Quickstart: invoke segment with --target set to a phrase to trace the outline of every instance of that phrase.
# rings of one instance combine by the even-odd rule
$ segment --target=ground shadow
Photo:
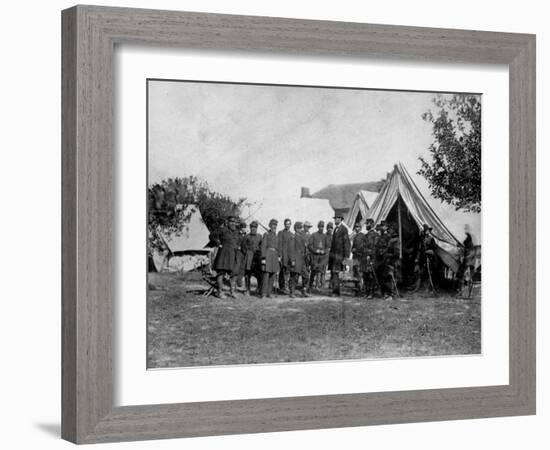
[[[60,423],[39,423],[34,425],[43,432],[53,437],[60,438],[61,436],[61,427]]]

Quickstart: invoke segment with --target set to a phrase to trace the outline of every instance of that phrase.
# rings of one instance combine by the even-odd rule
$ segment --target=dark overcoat
[[[268,231],[263,235],[261,243],[261,253],[262,263],[266,263],[263,272],[274,273],[278,272],[280,268],[279,261],[279,254],[278,235],[271,231]]]
[[[261,246],[262,236],[259,234],[247,234],[243,240],[241,247],[241,249],[244,255],[244,267],[245,271],[254,271],[260,268],[261,260]]]
[[[213,267],[215,271],[227,271],[236,273],[237,265],[237,254],[239,247],[239,241],[240,237],[238,231],[223,227],[215,236],[215,242],[219,247],[217,252],[215,261]]]
[[[279,231],[277,236],[278,238],[278,245],[279,255],[281,258],[281,265],[284,267],[290,267],[290,248],[291,242],[293,238],[293,233],[288,230],[284,229]]]
[[[317,231],[310,236],[308,244],[308,249],[311,256],[311,267],[313,271],[320,271],[324,269],[326,265],[327,259],[328,254],[330,249],[330,243],[327,235],[321,232]]]
[[[386,255],[388,251],[388,246],[390,237],[388,233],[381,233],[378,237],[375,247],[375,259],[377,263],[382,263],[385,261]]]
[[[345,259],[349,258],[350,254],[350,243],[348,230],[343,224],[334,229],[331,244],[329,258],[329,269],[335,271],[340,271],[344,270],[344,265],[343,263]]]
[[[298,232],[293,235],[291,239],[291,243],[289,249],[290,251],[291,271],[297,273],[302,273],[303,271],[307,271],[307,256],[308,252],[307,250],[309,235],[305,233],[300,233]]]
[[[374,264],[374,260],[376,245],[379,235],[374,229],[370,229],[364,236],[363,241],[363,245],[362,254],[360,260],[360,271],[364,272],[368,272],[371,268],[371,264]]]

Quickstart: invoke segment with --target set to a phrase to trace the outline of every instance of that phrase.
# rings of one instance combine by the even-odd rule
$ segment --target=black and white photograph
[[[187,367],[467,355],[481,355],[482,206],[482,95],[477,93],[411,91],[340,87],[234,83],[214,81],[147,79],[147,368],[152,369]]]

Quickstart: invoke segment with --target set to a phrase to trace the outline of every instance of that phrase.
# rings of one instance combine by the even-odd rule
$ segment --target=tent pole
[[[401,260],[402,258],[402,229],[401,210],[401,198],[402,197],[398,196],[398,218],[399,238],[399,245],[400,243],[399,252],[399,256]]]

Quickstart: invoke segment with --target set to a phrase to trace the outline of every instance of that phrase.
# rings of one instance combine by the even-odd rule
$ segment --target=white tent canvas
[[[208,257],[201,259],[195,255],[184,254],[187,253],[195,253],[199,252],[208,255],[209,249],[205,248],[209,241],[209,231],[204,222],[199,209],[194,205],[189,205],[183,212],[185,215],[190,214],[189,220],[181,231],[176,233],[160,229],[157,231],[166,247],[164,251],[154,251],[152,256],[155,267],[157,271],[190,270],[208,260]]]
[[[373,192],[364,190],[360,190],[355,197],[353,204],[346,216],[344,220],[346,225],[350,228],[353,228],[354,224],[359,220],[364,223],[371,205],[373,204],[378,195],[378,192]]]
[[[203,250],[209,241],[209,231],[204,222],[199,209],[194,205],[189,205],[183,212],[184,215],[191,213],[189,220],[181,231],[177,233],[172,233],[168,231],[159,231],[159,234],[162,238],[168,249],[174,254],[182,252],[195,251]]]
[[[456,258],[460,244],[458,240],[434,211],[422,194],[403,165],[398,163],[390,175],[368,213],[367,218],[373,219],[376,224],[382,220],[386,220],[399,197],[406,208],[406,212],[413,220],[420,230],[425,223],[432,228],[432,233],[440,250],[438,254],[445,264],[456,272],[458,268],[458,262]]]

